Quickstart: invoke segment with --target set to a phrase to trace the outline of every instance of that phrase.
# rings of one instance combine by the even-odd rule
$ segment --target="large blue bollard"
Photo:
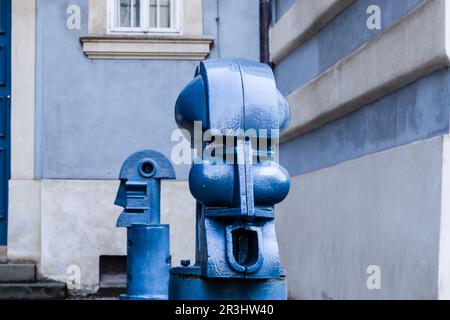
[[[163,300],[168,299],[168,285],[170,262],[169,225],[160,225],[160,184],[162,179],[175,179],[174,170],[168,159],[158,152],[152,151],[141,151],[132,155],[124,162],[120,174],[120,184],[116,199],[115,204],[125,208],[118,219],[117,226],[127,228],[127,294],[121,295],[120,299],[129,300]]]
[[[272,70],[266,65],[245,60],[226,59],[203,61],[196,71],[195,77],[180,94],[175,107],[175,115],[179,127],[188,131],[191,139],[196,136],[194,122],[200,122],[203,135],[211,134],[215,137],[191,148],[200,148],[203,152],[201,161],[193,163],[189,177],[190,191],[197,201],[196,248],[196,261],[194,266],[185,265],[171,269],[169,292],[169,298],[179,300],[202,299],[258,299],[281,300],[287,298],[287,282],[285,273],[281,266],[275,230],[275,212],[274,205],[280,202],[287,196],[290,186],[290,174],[276,162],[277,140],[280,131],[287,127],[290,117],[288,104],[276,87]]]

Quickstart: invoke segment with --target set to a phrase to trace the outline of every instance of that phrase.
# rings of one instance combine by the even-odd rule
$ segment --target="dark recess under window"
[[[126,292],[126,280],[127,258],[126,256],[110,256],[104,255],[99,257],[99,269],[100,285],[98,293],[101,296],[116,297],[121,294]]]

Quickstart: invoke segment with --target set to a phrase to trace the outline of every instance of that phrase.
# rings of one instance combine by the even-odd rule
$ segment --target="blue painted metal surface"
[[[287,296],[286,287],[286,280],[283,274],[280,278],[266,279],[248,279],[244,280],[237,278],[229,278],[223,279],[212,278],[206,279],[199,274],[201,274],[200,267],[195,266],[187,268],[188,274],[184,275],[181,267],[171,271],[172,272],[170,280],[169,289],[171,299],[192,300],[283,300]]]
[[[8,181],[10,177],[10,116],[11,72],[11,51],[10,47],[11,35],[11,0],[4,0],[0,2],[0,245],[6,245],[7,241],[8,203]]]
[[[124,162],[120,174],[120,184],[115,203],[125,208],[118,218],[117,227],[127,227],[127,294],[120,297],[125,300],[159,300],[168,299],[168,285],[170,262],[170,252],[169,225],[160,225],[160,179],[175,179],[174,169],[168,159],[158,152],[145,150],[133,154]]]
[[[170,256],[169,225],[144,225],[134,224],[128,228],[127,237],[128,241],[127,250],[128,255],[127,260],[127,294],[120,297],[124,300],[168,300],[168,284],[170,264]]]
[[[286,277],[280,265],[279,253],[275,230],[274,215],[274,205],[282,201],[289,193],[290,177],[286,170],[276,163],[276,140],[281,130],[288,126],[290,115],[287,102],[277,90],[271,69],[266,65],[246,60],[224,59],[203,62],[197,69],[194,80],[181,92],[175,107],[175,116],[179,127],[188,130],[194,137],[194,121],[201,121],[204,134],[213,129],[215,138],[202,146],[203,156],[201,162],[193,164],[189,176],[190,191],[197,201],[197,246],[195,267],[181,266],[171,270],[170,299],[286,299]],[[217,146],[217,141],[222,141],[223,145]]]

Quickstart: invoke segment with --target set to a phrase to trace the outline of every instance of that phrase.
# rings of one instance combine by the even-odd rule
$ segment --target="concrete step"
[[[36,283],[0,283],[0,300],[61,300],[66,298],[67,293],[66,288],[66,284],[58,282],[38,282]]]
[[[0,283],[31,283],[36,282],[36,265],[32,264],[0,264]]]

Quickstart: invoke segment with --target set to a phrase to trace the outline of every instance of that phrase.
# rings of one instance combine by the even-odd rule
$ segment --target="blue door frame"
[[[7,239],[8,205],[8,181],[10,178],[10,110],[11,78],[11,0],[0,0],[0,245],[6,245]]]

